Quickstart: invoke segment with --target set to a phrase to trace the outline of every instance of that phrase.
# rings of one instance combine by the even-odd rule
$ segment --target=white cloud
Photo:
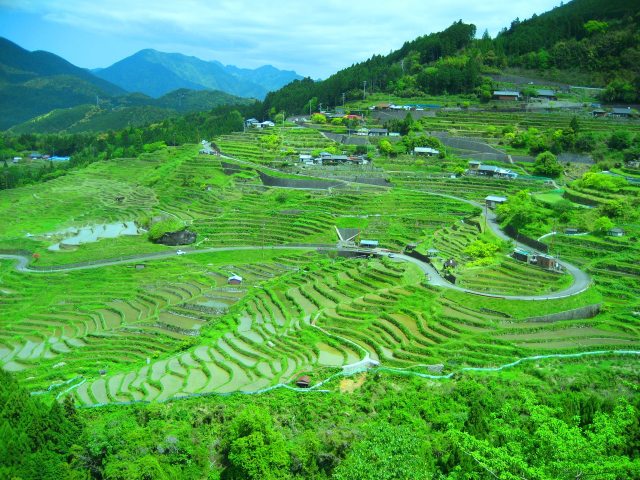
[[[418,36],[442,30],[458,19],[476,24],[479,34],[487,28],[493,36],[517,17],[523,19],[552,8],[557,1],[541,0],[532,7],[532,2],[521,0],[493,2],[478,2],[471,0],[407,0],[396,2],[364,0],[341,1],[335,0],[281,0],[277,2],[184,0],[180,1],[124,0],[108,0],[93,2],[82,0],[0,0],[0,7],[24,11],[40,16],[50,22],[98,34],[103,38],[113,36],[160,50],[173,46],[173,50],[210,60],[214,59],[244,67],[254,67],[267,63],[283,68],[294,69],[303,75],[324,76],[376,54],[385,54]]]

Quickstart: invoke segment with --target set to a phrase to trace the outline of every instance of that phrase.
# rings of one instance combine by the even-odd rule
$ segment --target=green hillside
[[[177,90],[155,100],[143,95],[129,95],[121,97],[111,103],[103,102],[100,107],[85,104],[74,107],[57,109],[10,128],[9,131],[16,134],[31,133],[47,134],[52,133],[82,133],[99,132],[111,130],[119,130],[129,127],[139,127],[151,124],[189,112],[209,110],[225,105],[245,105],[252,104],[251,100],[233,96],[222,92],[210,91]]]
[[[127,94],[123,89],[78,67],[51,53],[38,51],[30,52],[5,39],[0,37],[0,129],[14,128],[17,133],[90,132],[122,129],[128,125],[138,126],[156,122],[178,114],[196,111],[203,111],[227,104],[250,105],[250,100],[219,91],[196,91],[181,89],[169,93],[159,98],[152,98],[142,94]],[[88,108],[92,104],[97,108]]]
[[[321,105],[338,105],[344,94],[347,101],[363,98],[363,94],[383,93],[408,98],[436,95],[468,94],[472,98],[487,100],[491,97],[492,82],[487,75],[499,73],[507,67],[528,69],[533,76],[573,83],[578,79],[599,86],[610,86],[602,97],[606,102],[637,102],[640,89],[640,40],[637,34],[640,24],[640,0],[574,0],[548,12],[524,21],[516,20],[493,40],[486,32],[478,38],[475,25],[458,21],[442,32],[426,35],[405,43],[402,48],[387,55],[375,55],[363,62],[344,69],[322,81],[315,82],[309,78],[293,82],[277,92],[270,93],[264,100],[265,111],[309,112]]]
[[[543,14],[521,21],[517,19],[500,33],[493,43],[492,57],[495,65],[524,68],[538,71],[548,78],[575,83],[575,75],[582,82],[586,81],[597,86],[612,85],[602,98],[606,101],[631,103],[640,100],[640,64],[637,59],[640,54],[640,41],[638,37],[640,26],[640,0],[574,0]]]

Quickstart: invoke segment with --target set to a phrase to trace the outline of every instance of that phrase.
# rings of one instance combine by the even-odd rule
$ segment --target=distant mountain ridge
[[[183,88],[194,90],[218,90],[238,96],[261,99],[270,91],[276,90],[296,79],[303,78],[294,71],[279,70],[269,64],[255,69],[247,69],[224,65],[217,61],[205,61],[198,58],[177,53],[166,53],[147,48],[106,68],[93,70],[93,74],[130,92],[139,92],[156,98],[176,89]]]
[[[189,112],[207,110],[226,104],[248,104],[252,101],[217,90],[204,90],[194,83],[191,90],[182,88],[183,80],[174,80],[175,88],[167,94],[155,99],[141,93],[129,93],[120,87],[70,63],[57,55],[43,51],[31,52],[0,36],[0,129],[16,128],[12,131],[29,132],[94,131],[122,128],[128,125],[138,125]],[[159,69],[157,75],[165,75],[166,71]]]

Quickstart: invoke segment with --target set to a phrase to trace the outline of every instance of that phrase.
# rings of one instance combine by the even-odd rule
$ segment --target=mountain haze
[[[92,71],[97,76],[113,83],[130,92],[140,92],[153,97],[159,97],[173,90],[184,88],[195,90],[203,90],[207,89],[218,90],[239,96],[263,99],[268,92],[279,88],[301,77],[292,71],[283,71],[269,65],[254,69],[243,69],[233,66],[226,66],[216,61],[205,61],[196,57],[173,53],[165,53],[150,49],[145,49],[106,68]]]

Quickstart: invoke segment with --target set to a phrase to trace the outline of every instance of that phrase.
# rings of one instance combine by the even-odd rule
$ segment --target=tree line
[[[640,400],[634,390],[636,359],[618,360],[612,357],[601,362],[579,360],[523,366],[511,374],[467,375],[432,383],[413,377],[373,373],[352,393],[302,393],[280,390],[247,399],[247,395],[213,396],[173,402],[77,409],[69,397],[61,402],[45,403],[25,392],[9,374],[0,370],[0,478],[139,480],[170,479],[336,479],[394,479],[399,478],[456,480],[484,478],[547,480],[583,478],[630,480],[640,477]]]

